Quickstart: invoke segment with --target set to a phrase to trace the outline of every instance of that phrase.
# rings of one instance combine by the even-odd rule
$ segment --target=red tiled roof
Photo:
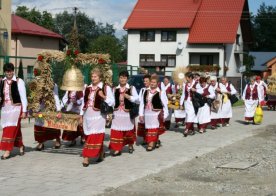
[[[188,43],[234,43],[236,38],[237,31],[239,26],[243,9],[246,0],[203,0],[195,19],[194,23],[190,31]]]
[[[55,33],[45,28],[31,22],[27,20],[13,14],[12,15],[12,34],[24,34],[42,36],[56,38],[64,38],[59,34]]]
[[[201,0],[143,0],[138,0],[136,5],[128,19],[123,29],[145,29],[154,28],[152,29],[161,28],[189,28],[192,24],[198,9],[200,5]]]
[[[169,0],[139,0],[128,19],[124,27],[126,29],[157,29],[180,28],[190,28],[188,43],[234,43],[236,38],[238,27],[240,23],[243,10],[246,0]]]

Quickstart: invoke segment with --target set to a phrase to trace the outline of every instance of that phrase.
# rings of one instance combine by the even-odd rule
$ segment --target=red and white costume
[[[2,82],[1,89],[1,127],[3,128],[3,132],[1,141],[0,145],[0,149],[6,151],[12,151],[14,147],[22,147],[23,143],[21,129],[21,120],[20,116],[22,112],[27,112],[27,101],[25,84],[23,80],[19,78],[18,79],[14,76],[10,81],[5,77]],[[15,99],[16,96],[17,102]]]
[[[161,85],[161,91],[166,93],[167,97],[168,95],[169,94],[173,94],[173,87],[171,83],[168,83],[166,86],[163,82],[163,85]],[[170,129],[171,121],[172,114],[173,110],[172,109],[168,109],[169,113],[168,117],[165,120],[165,126],[168,131]]]
[[[139,102],[139,97],[135,87],[128,84],[125,85],[127,86],[123,87],[122,88],[119,84],[114,90],[115,105],[114,112],[114,118],[112,122],[110,140],[109,148],[114,151],[121,151],[125,145],[133,145],[136,139],[135,122],[135,120],[130,118],[130,113],[129,113],[131,106],[132,103],[137,103],[138,100]],[[127,94],[130,96],[130,100],[129,100],[125,98],[125,94]]]
[[[230,118],[232,118],[232,107],[230,99],[227,99],[225,102],[225,99],[223,99],[221,108],[220,112],[221,120],[222,124],[229,124]],[[222,92],[224,96],[228,96],[228,94],[233,95],[237,94],[237,92],[234,86],[230,83],[226,83],[225,85],[221,83],[220,82],[221,90],[221,94]]]
[[[252,121],[254,118],[255,111],[257,106],[258,106],[259,102],[260,101],[262,96],[261,93],[260,89],[256,83],[252,84],[247,84],[244,90],[242,98],[244,100],[245,106],[245,112],[244,117],[245,115],[245,120],[250,121]]]
[[[83,115],[83,127],[84,133],[86,137],[86,141],[83,150],[83,157],[98,157],[103,149],[103,143],[105,135],[106,116],[101,115],[100,106],[103,99],[99,95],[99,91],[103,91],[106,96],[105,102],[111,107],[115,106],[114,105],[114,99],[111,87],[100,82],[96,87],[90,85],[85,89],[83,107],[80,114]]]
[[[223,102],[222,97],[222,92],[227,92],[226,88],[225,87],[225,86],[220,83],[218,83],[217,81],[215,85],[211,85],[211,88],[212,86],[215,93],[215,98],[216,100],[220,100],[220,104],[218,112],[215,112],[211,111],[211,120],[210,124],[215,127],[219,124],[221,124],[221,120],[222,116],[221,118],[222,100]],[[220,90],[220,92],[217,92],[216,89],[219,88]]]
[[[197,118],[199,126],[199,129],[206,129],[208,124],[211,122],[211,112],[210,107],[206,102],[203,107],[201,107],[198,109]],[[200,85],[198,85],[197,89],[197,93],[201,94],[202,96],[208,98],[213,99],[215,98],[215,94],[214,89],[209,85],[205,85],[207,86],[203,87]]]
[[[174,110],[175,122],[177,123],[182,122],[180,123],[185,123],[185,120],[186,114],[185,110],[177,109],[178,110]],[[182,86],[180,85],[175,85],[173,89],[175,91],[172,93],[177,94],[181,91],[182,94],[183,88],[183,84]]]
[[[148,143],[153,142],[157,142],[159,138],[159,135],[163,134],[165,130],[162,124],[163,124],[165,118],[169,115],[168,112],[168,100],[165,92],[160,91],[159,87],[154,90],[149,89],[148,89],[144,92],[143,97],[143,101],[140,102],[139,111],[139,116],[143,116],[144,118],[145,123],[146,133],[145,141]]]
[[[183,91],[180,102],[180,105],[183,105],[184,103],[184,106],[186,114],[186,129],[190,130],[194,130],[194,128],[193,124],[198,122],[197,119],[197,117],[193,106],[192,99],[192,93],[191,89],[196,87],[198,83],[193,80],[193,82],[192,83],[188,83],[188,82],[183,85]]]
[[[145,123],[143,122],[138,122],[137,131],[137,136],[142,137],[143,137],[144,141],[145,141],[146,132],[144,131],[146,131],[145,128]],[[145,92],[147,88],[145,87],[144,87],[140,90],[139,95],[139,99],[137,103],[137,104],[141,104],[139,103],[143,102],[143,98],[144,92]]]
[[[38,119],[35,120],[34,131],[34,135],[35,141],[37,141],[39,143],[43,143],[49,140],[57,139],[58,140],[60,139],[61,131],[57,129],[55,129],[43,127],[42,121]],[[57,113],[58,112],[61,110],[61,106],[58,93],[58,87],[55,83],[53,91],[56,108]],[[43,111],[44,107],[44,103],[41,103],[40,106],[40,111]]]
[[[83,91],[77,91],[79,92],[73,91],[66,91],[65,95],[63,97],[62,102],[65,108],[66,112],[71,112],[76,114],[80,114],[81,108],[83,101]],[[83,130],[82,126],[78,126],[77,131],[68,131],[64,130],[62,135],[62,139],[66,141],[72,141],[76,140],[79,136],[83,136]]]

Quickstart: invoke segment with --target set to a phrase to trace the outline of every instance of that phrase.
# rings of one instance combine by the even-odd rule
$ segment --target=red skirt
[[[137,134],[137,136],[145,138],[146,133],[145,132],[145,124],[143,123],[138,123]]]
[[[21,126],[20,121],[21,121],[20,119],[17,126],[15,126],[7,127],[3,128],[3,132],[1,141],[0,145],[0,149],[4,151],[12,151],[14,147],[22,147],[23,145],[22,134],[21,130]]]
[[[133,145],[135,143],[136,139],[135,127],[134,130],[128,131],[119,131],[111,129],[110,140],[109,149],[113,150],[114,151],[122,151],[122,150],[125,145]]]
[[[160,129],[158,128],[154,129],[147,129],[146,134],[145,140],[147,143],[154,142],[156,143],[159,139],[160,131]]]
[[[47,128],[39,126],[36,126],[35,124],[34,129],[34,133],[35,141],[39,142],[37,143],[42,143],[46,141],[51,140],[57,139],[58,140],[60,139],[61,131],[57,129]]]
[[[105,134],[103,133],[99,134],[93,134],[86,136],[85,135],[85,140],[86,140],[85,144],[83,148],[83,154],[82,152],[83,157],[89,157],[93,158],[98,157],[103,149],[103,144],[105,136]]]
[[[83,128],[82,126],[78,126],[77,129],[77,131],[68,131],[64,130],[62,135],[62,139],[66,141],[72,141],[76,140],[79,136],[83,137],[84,135]]]

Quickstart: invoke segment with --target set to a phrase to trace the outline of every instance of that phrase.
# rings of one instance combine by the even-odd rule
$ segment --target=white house
[[[210,67],[219,65],[220,69],[216,74],[220,76],[225,75],[234,79],[240,77],[239,68],[243,63],[243,54],[246,45],[251,42],[251,36],[249,16],[248,0],[158,0],[138,0],[124,27],[128,32],[128,65],[137,66],[154,69],[156,67],[164,67],[168,76],[177,66],[197,66],[202,65]]]

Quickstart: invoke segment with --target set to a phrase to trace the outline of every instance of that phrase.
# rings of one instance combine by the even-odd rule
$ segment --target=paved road
[[[76,195],[93,195],[102,193],[106,190],[110,190],[118,187],[151,174],[157,173],[164,169],[173,167],[174,165],[183,163],[192,159],[197,156],[198,157],[256,134],[260,128],[270,125],[276,124],[275,111],[264,111],[265,118],[262,125],[244,125],[241,120],[243,115],[243,108],[235,108],[234,115],[230,127],[226,127],[215,130],[209,130],[205,135],[197,134],[191,137],[184,138],[180,130],[175,130],[169,131],[161,137],[163,147],[152,152],[146,152],[142,146],[136,146],[134,154],[123,153],[121,157],[113,157],[107,156],[104,162],[97,164],[92,164],[87,168],[83,168],[81,164],[82,158],[78,155],[81,151],[81,147],[70,149],[64,147],[57,151],[50,148],[52,143],[48,142],[46,146],[46,152],[37,152],[32,149],[36,146],[33,137],[33,124],[23,123],[23,132],[24,142],[28,151],[24,157],[16,156],[11,159],[0,162],[0,195]],[[109,136],[107,133],[105,145],[108,145]]]

